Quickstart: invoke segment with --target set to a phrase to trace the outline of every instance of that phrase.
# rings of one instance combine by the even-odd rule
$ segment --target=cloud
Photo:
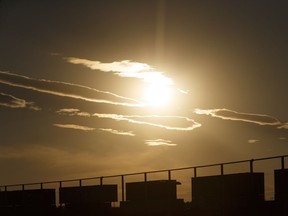
[[[249,142],[247,143],[254,144],[260,141],[260,140],[255,139],[251,139],[247,141]]]
[[[94,128],[88,127],[79,125],[71,124],[52,124],[56,127],[68,129],[73,129],[87,131],[92,131],[96,129]]]
[[[284,127],[285,129],[285,124],[282,123],[277,119],[271,116],[267,115],[256,114],[246,113],[242,113],[226,109],[210,109],[206,110],[200,109],[195,109],[194,113],[202,115],[208,115],[226,120],[242,121],[245,122],[254,123],[260,125],[264,125],[277,126],[281,125],[282,129]]]
[[[186,131],[190,131],[195,129],[202,126],[201,125],[201,124],[187,117],[179,116],[171,116],[149,115],[144,116],[138,115],[121,115],[117,114],[101,113],[97,113],[91,114],[86,112],[82,112],[78,109],[70,108],[64,108],[66,109],[61,109],[55,112],[62,115],[74,116],[93,117],[94,117],[110,119],[117,121],[124,121],[135,124],[142,124],[165,129],[170,130]],[[179,120],[189,124],[190,125],[186,127],[182,127],[170,126],[165,124],[155,123],[147,121],[139,120],[137,119],[162,119],[166,120],[168,119],[174,121]]]
[[[155,139],[153,140],[145,140],[145,144],[149,145],[150,146],[164,146],[162,145],[167,146],[174,146],[178,145],[171,142],[173,141],[162,139]]]
[[[12,73],[6,72],[0,72],[0,83],[16,87],[28,89],[39,92],[58,96],[78,99],[91,102],[108,104],[126,106],[144,106],[140,102],[133,99],[121,96],[110,92],[104,91],[99,90],[85,86],[64,82],[47,80],[43,79],[36,79]]]
[[[93,117],[111,119],[117,121],[125,121],[134,124],[139,124],[166,129],[167,130],[186,131],[190,131],[196,128],[202,125],[193,120],[186,117],[176,116],[165,116],[149,115],[145,116],[133,115],[123,115],[113,114],[97,113],[91,114],[86,112],[82,112],[78,109],[72,108],[59,109],[56,113],[63,115],[72,116]],[[154,123],[147,121],[141,121],[136,119],[149,119],[154,118],[158,119],[160,118],[165,119],[179,120],[187,122],[191,125],[190,126],[184,127],[176,127],[158,123]],[[132,131],[127,131],[117,130],[109,128],[99,128],[98,130],[118,135],[131,136],[135,136],[135,133]],[[79,129],[86,130],[92,130],[89,128],[77,125],[64,125],[56,124],[54,125],[63,128]],[[149,145],[164,145],[164,143],[171,145],[175,145],[168,142],[164,142],[163,140],[153,140],[153,143],[150,139]]]
[[[132,132],[134,131],[121,131],[113,129],[111,129],[99,128],[99,130],[107,132],[118,135],[133,136],[134,136],[136,135]]]
[[[41,110],[41,108],[37,107],[34,102],[27,102],[26,100],[18,98],[12,95],[3,93],[0,92],[0,106],[3,106],[11,108],[26,108],[31,109],[37,111]]]
[[[188,94],[189,92],[189,90],[185,90],[177,88],[179,89],[177,89],[180,93],[184,94]]]
[[[288,129],[288,123],[285,123],[283,124],[276,128],[281,129]]]
[[[105,72],[112,72],[117,75],[121,77],[137,78],[143,80],[143,81],[151,84],[164,85],[173,85],[173,81],[171,78],[164,76],[163,72],[155,71],[155,69],[149,65],[147,64],[137,62],[133,62],[129,60],[117,61],[110,63],[103,63],[99,61],[94,61],[83,59],[71,57],[67,57],[69,58],[64,58],[67,62],[75,64],[80,64],[93,70],[99,70]]]
[[[148,115],[144,116],[138,115],[123,115],[115,114],[101,113],[97,113],[91,114],[86,112],[82,112],[78,109],[72,108],[64,108],[66,109],[61,109],[55,112],[62,115],[74,116],[91,117],[93,117],[111,119],[117,121],[124,121],[135,124],[139,124],[148,125],[150,126],[162,128],[167,130],[186,131],[190,131],[195,129],[202,126],[201,125],[201,124],[187,117],[179,116],[170,116]],[[161,119],[173,121],[179,121],[179,120],[189,124],[187,127],[174,126],[170,126],[166,124],[155,123],[137,119],[156,119],[156,122]]]
[[[62,115],[75,116],[90,117],[91,115],[90,113],[86,112],[80,112],[80,110],[79,109],[72,108],[68,109],[61,109],[55,112]]]
[[[201,124],[196,122],[192,119],[186,117],[178,116],[167,116],[149,115],[145,116],[133,115],[127,115],[109,114],[99,113],[95,113],[91,116],[95,116],[99,118],[106,118],[113,119],[117,121],[126,121],[130,123],[138,124],[142,124],[152,126],[161,128],[169,130],[186,131],[190,131],[195,129],[202,126],[201,125]],[[152,122],[136,120],[137,119],[146,119],[149,118],[159,118],[179,120],[183,120],[190,123],[190,125],[186,127],[179,127],[166,125],[158,123],[152,123]]]
[[[22,99],[18,98],[8,94],[2,93],[0,93],[0,105],[3,106],[9,107],[12,108],[25,108],[26,106],[26,101]]]

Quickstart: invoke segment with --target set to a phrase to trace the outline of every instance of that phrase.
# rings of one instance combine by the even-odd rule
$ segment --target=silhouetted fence
[[[126,201],[125,197],[125,178],[131,176],[142,175],[144,183],[148,181],[150,175],[154,173],[167,173],[167,180],[172,180],[172,174],[178,171],[185,170],[192,170],[191,175],[198,178],[198,171],[203,168],[212,167],[219,167],[219,175],[225,175],[225,166],[229,165],[238,164],[248,164],[249,168],[248,173],[254,173],[254,166],[256,162],[267,160],[278,159],[280,164],[280,169],[285,169],[285,160],[288,156],[288,155],[281,155],[283,156],[278,156],[245,160],[229,162],[195,166],[170,169],[131,173],[125,174],[104,176],[76,179],[43,182],[22,184],[4,185],[0,186],[1,192],[0,200],[4,196],[9,196],[5,193],[6,195],[2,192],[13,192],[9,190],[12,188],[21,187],[21,191],[26,191],[25,193],[17,192],[23,196],[27,196],[24,194],[34,193],[38,195],[34,195],[36,200],[39,195],[41,200],[42,193],[48,193],[48,189],[44,189],[46,185],[53,184],[59,184],[59,193],[60,197],[59,203],[74,202],[73,200],[69,200],[69,193],[74,194],[80,194],[81,197],[94,197],[94,199],[104,199],[98,196],[104,196],[103,189],[105,187],[89,186],[83,186],[83,182],[91,180],[98,180],[100,186],[106,186],[105,190],[111,191],[107,193],[111,195],[111,196],[107,198],[107,201],[114,202],[118,200],[115,194],[117,194],[117,185],[111,186],[113,185],[108,186],[104,184],[106,179],[113,178],[118,178],[120,181],[120,192],[121,202]],[[62,185],[71,182],[78,182],[79,187],[69,188]],[[43,192],[35,192],[25,189],[32,186],[36,186]],[[90,189],[96,193],[86,191],[86,189]],[[131,194],[127,194],[126,198],[132,196]],[[132,184],[126,185],[126,186],[127,187],[132,187]],[[49,189],[49,198],[52,192]]]

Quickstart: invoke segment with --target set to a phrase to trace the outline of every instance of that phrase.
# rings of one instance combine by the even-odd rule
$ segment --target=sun
[[[162,85],[152,84],[151,85],[144,89],[143,96],[144,96],[145,104],[149,106],[158,107],[166,106],[170,102],[172,95],[172,91],[171,86],[166,85]]]

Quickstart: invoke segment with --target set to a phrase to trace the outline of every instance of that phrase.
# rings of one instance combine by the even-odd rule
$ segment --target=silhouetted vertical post
[[[194,177],[197,177],[197,167],[194,167]]]
[[[7,190],[7,186],[5,186],[5,193]]]
[[[43,183],[40,183],[40,188],[42,191],[43,187]]]
[[[100,185],[103,185],[103,177],[100,177]]]
[[[285,169],[285,160],[283,155],[281,158],[281,169]]]
[[[171,180],[171,170],[168,170],[168,180]]]
[[[82,187],[82,180],[80,178],[79,182],[79,186]]]
[[[250,173],[253,173],[254,169],[253,171],[253,164],[254,160],[252,158],[250,161]]]
[[[59,197],[60,195],[60,190],[62,187],[62,181],[59,181],[59,188],[58,193],[59,191]],[[60,207],[64,206],[62,205],[64,204],[60,201],[62,200],[59,200],[60,204]]]
[[[123,202],[125,198],[125,194],[124,181],[124,175],[122,175],[121,178],[122,192],[122,200]]]
[[[23,184],[22,186],[22,190],[25,190],[25,185]]]
[[[144,196],[145,201],[147,198],[147,193],[148,195],[147,190],[147,174],[145,171],[144,176],[145,187]]]
[[[222,163],[220,166],[221,171],[221,175],[224,175],[224,165]]]

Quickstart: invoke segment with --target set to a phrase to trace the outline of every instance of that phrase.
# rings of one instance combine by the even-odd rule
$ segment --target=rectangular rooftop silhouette
[[[0,206],[5,207],[9,207],[9,206],[13,207],[20,206],[26,206],[24,207],[31,206],[55,206],[55,189],[36,189],[34,190],[24,190],[6,191],[0,192]]]
[[[95,185],[94,186],[90,186],[68,187],[63,187],[59,188],[60,203],[63,204],[69,204],[73,205],[82,204],[105,203],[117,202],[118,198],[117,185]]]
[[[264,202],[264,173],[237,173],[239,174],[234,174],[211,176],[200,177],[192,178],[192,201],[197,208],[203,212],[205,212],[209,215],[209,211],[213,215],[217,215],[217,211],[221,215],[235,215],[242,214],[244,215],[253,214],[254,209],[256,211]]]
[[[275,200],[278,202],[284,202],[288,203],[288,169],[280,169],[278,170],[274,170],[274,175],[275,193]]]
[[[127,201],[132,200],[130,201],[139,200],[173,200],[177,199],[177,193],[176,186],[180,183],[175,180],[155,180],[157,181],[136,182],[134,182],[126,183],[126,199]]]

